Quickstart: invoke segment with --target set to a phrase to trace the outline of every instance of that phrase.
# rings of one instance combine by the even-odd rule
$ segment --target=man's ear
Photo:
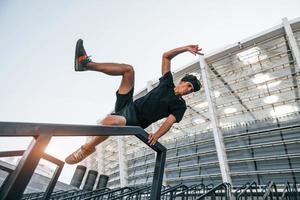
[[[186,82],[181,80],[178,84],[179,85],[184,83]]]

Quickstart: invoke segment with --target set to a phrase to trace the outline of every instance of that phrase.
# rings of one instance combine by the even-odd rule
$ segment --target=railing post
[[[24,191],[25,191],[26,187],[30,180],[39,162],[43,155],[45,149],[51,139],[51,135],[46,134],[42,134],[35,139],[33,139],[26,151],[24,153],[16,168],[9,177],[5,183],[2,187],[0,193],[0,200],[16,200],[21,199]]]
[[[161,191],[163,179],[164,170],[166,158],[166,154],[167,150],[165,147],[160,144],[155,144],[160,146],[159,147],[155,146],[154,146],[151,148],[157,152],[155,166],[153,177],[151,194],[150,195],[150,200],[159,200],[161,197]],[[135,136],[137,137],[146,144],[148,144],[148,135],[145,131],[143,134],[139,134]]]
[[[48,200],[50,197],[54,189],[60,175],[63,168],[64,164],[61,165],[56,167],[55,171],[53,175],[53,176],[50,181],[43,197],[42,200]]]
[[[152,187],[151,193],[150,200],[156,200],[160,199],[161,195],[161,191],[163,178],[166,155],[166,153],[167,152],[157,151],[155,167],[154,172],[153,178]]]

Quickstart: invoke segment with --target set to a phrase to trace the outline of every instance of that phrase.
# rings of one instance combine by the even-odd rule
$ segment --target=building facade
[[[300,127],[299,106],[300,56],[299,50],[300,44],[300,18],[290,21],[284,18],[280,24],[253,36],[206,55],[172,73],[173,74],[175,86],[185,74],[194,74],[200,79],[203,86],[201,90],[195,93],[184,96],[188,108],[181,122],[174,125],[166,135],[161,138],[160,142],[168,148],[165,172],[164,185],[174,185],[182,182],[187,185],[196,183],[217,184],[223,181],[238,185],[248,182],[255,181],[259,184],[265,184],[271,180],[280,183],[300,181]],[[155,154],[145,145],[132,135],[124,137],[111,137],[97,147],[97,151],[84,162],[88,168],[96,170],[110,177],[108,186],[112,187],[140,185],[150,183],[152,179],[155,160]],[[135,99],[141,97],[158,84],[157,80],[149,81],[146,87],[135,95]],[[146,131],[153,132],[160,126],[164,119],[163,119],[146,128]]]

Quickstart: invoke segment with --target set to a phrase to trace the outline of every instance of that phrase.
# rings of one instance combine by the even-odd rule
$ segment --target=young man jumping
[[[132,66],[127,64],[111,63],[97,63],[92,61],[87,55],[83,45],[83,40],[79,39],[76,44],[75,57],[75,71],[85,71],[89,70],[102,72],[109,75],[116,76],[122,76],[121,84],[116,92],[116,96],[117,98],[114,111],[107,116],[101,121],[101,125],[132,126],[140,126],[145,129],[151,124],[163,118],[167,118],[165,120],[158,130],[154,133],[149,133],[148,142],[150,145],[154,145],[160,137],[164,135],[172,126],[176,122],[180,122],[186,110],[186,104],[182,96],[194,92],[199,91],[201,87],[200,81],[194,75],[185,75],[176,87],[174,84],[172,74],[170,70],[172,59],[179,54],[187,51],[195,55],[200,53],[201,49],[196,45],[190,45],[177,48],[164,53],[162,59],[162,68],[161,70],[162,76],[159,80],[159,85],[144,96],[133,101],[134,85],[134,70]],[[67,164],[75,164],[81,161],[94,152],[96,146],[108,138],[108,136],[95,136],[92,139],[70,155],[65,160]]]

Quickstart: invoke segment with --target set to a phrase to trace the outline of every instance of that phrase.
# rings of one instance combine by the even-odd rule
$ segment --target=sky
[[[75,42],[78,38],[82,38],[87,52],[95,62],[114,62],[131,64],[135,69],[135,93],[144,88],[148,80],[157,80],[161,75],[161,57],[164,52],[177,47],[192,44],[199,44],[203,49],[203,53],[215,50],[244,39],[281,23],[281,19],[285,17],[292,19],[299,17],[300,0],[253,0],[249,1],[233,0],[212,0],[208,1],[198,0],[93,0],[82,1],[76,0],[29,0],[25,1],[17,0],[0,0],[0,53],[1,57],[0,76],[0,121],[57,123],[70,124],[86,124],[95,125],[97,120],[106,116],[113,108],[115,100],[115,93],[122,77],[116,76],[108,76],[104,74],[92,71],[84,72],[75,72],[73,67]],[[61,159],[76,149],[86,140],[82,137],[53,138],[47,152]],[[0,138],[0,151],[8,150],[25,149],[31,138]],[[184,53],[175,58],[172,62],[172,70],[176,70],[182,66],[197,59],[192,54]],[[76,166],[66,165],[59,180],[64,182],[69,183]]]

